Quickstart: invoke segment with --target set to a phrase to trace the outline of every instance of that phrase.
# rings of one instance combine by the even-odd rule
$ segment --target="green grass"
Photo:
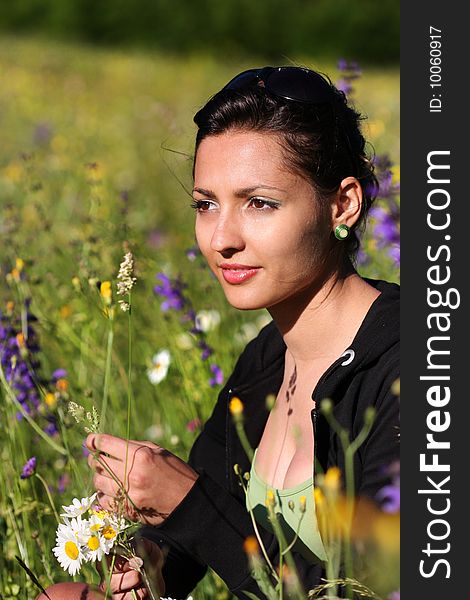
[[[82,456],[83,433],[64,412],[67,398],[100,411],[108,363],[106,429],[117,435],[126,435],[127,392],[131,384],[134,399],[130,437],[151,438],[185,458],[198,432],[189,431],[186,423],[196,418],[204,421],[210,414],[219,388],[210,388],[208,364],[201,365],[198,349],[181,350],[176,340],[184,328],[174,314],[163,315],[152,291],[157,271],[174,276],[180,272],[188,286],[186,292],[196,310],[217,309],[222,317],[221,325],[207,334],[207,341],[215,350],[214,358],[227,376],[244,344],[241,328],[259,329],[262,312],[242,313],[229,308],[218,286],[200,259],[190,262],[184,250],[194,244],[193,219],[186,190],[191,184],[191,155],[195,128],[191,118],[204,101],[234,74],[252,65],[221,57],[195,56],[186,59],[154,53],[124,52],[9,37],[0,40],[0,68],[3,76],[0,92],[0,239],[2,244],[0,310],[20,315],[23,298],[31,296],[41,350],[36,372],[44,391],[54,391],[49,376],[59,366],[68,370],[68,387],[53,410],[63,426],[57,442],[68,450],[63,456],[38,437],[25,420],[15,419],[16,408],[4,394],[0,409],[1,461],[0,506],[0,587],[5,598],[14,597],[18,585],[20,598],[36,595],[13,556],[18,553],[44,584],[66,579],[51,553],[56,523],[41,482],[34,478],[22,481],[18,477],[22,465],[33,453],[38,459],[38,471],[51,486],[56,507],[90,491],[90,477]],[[356,106],[369,117],[365,130],[378,153],[388,153],[396,165],[399,159],[398,130],[398,71],[366,70],[356,86]],[[96,281],[115,281],[119,264],[128,246],[136,257],[138,283],[133,293],[132,342],[132,382],[128,379],[127,317],[117,309],[113,330],[113,346],[107,363],[110,325]],[[145,376],[153,354],[160,348],[169,348],[173,359],[167,379],[153,387]],[[373,241],[367,241],[372,260],[363,274],[398,280],[398,274],[388,257],[373,250]],[[224,585],[210,574],[193,595],[195,599],[224,597]],[[297,56],[297,62],[325,71],[335,80],[335,66]],[[10,274],[18,257],[25,261],[25,279],[18,283]],[[62,497],[56,490],[58,477],[65,472],[71,481]],[[96,578],[90,568],[84,577]]]

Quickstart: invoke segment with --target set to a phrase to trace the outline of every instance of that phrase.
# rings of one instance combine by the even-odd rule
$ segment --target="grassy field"
[[[67,578],[51,554],[56,524],[45,487],[57,508],[92,490],[82,450],[84,432],[66,412],[69,399],[104,413],[105,430],[125,436],[128,395],[132,392],[131,437],[156,441],[184,458],[210,412],[221,384],[210,381],[219,367],[227,377],[239,352],[266,321],[266,313],[241,313],[230,308],[201,258],[186,251],[194,246],[193,223],[189,194],[195,111],[234,74],[252,65],[218,57],[194,56],[184,59],[159,54],[122,52],[27,39],[0,39],[0,125],[3,139],[0,148],[0,354],[5,368],[7,340],[15,365],[21,363],[33,381],[23,389],[24,405],[30,407],[30,419],[18,415],[18,400],[0,390],[1,473],[0,478],[0,597],[34,598],[36,592],[13,556],[20,555],[44,585]],[[363,127],[377,154],[390,156],[394,181],[399,179],[399,71],[365,69],[355,84],[354,103],[368,118]],[[161,310],[162,299],[152,291],[160,271],[172,278],[180,276],[185,285],[186,310],[219,312],[220,322],[198,336],[190,336],[188,323],[181,322],[181,312]],[[116,307],[115,280],[122,257],[129,248],[135,256],[137,283],[132,293],[132,320]],[[370,233],[363,242],[369,260],[360,270],[363,274],[398,281],[398,268]],[[172,358],[166,378],[155,386],[147,377],[155,353],[168,348]],[[211,573],[193,594],[195,599],[226,597],[225,586]],[[328,72],[333,80],[339,78],[335,65],[318,63],[311,58],[297,57],[297,62]],[[22,465],[33,455],[37,458],[36,476],[20,480]],[[99,283],[112,281],[113,298],[107,297]],[[78,578],[97,579],[90,567]],[[200,355],[209,347],[214,351],[206,361]],[[129,370],[129,329],[132,341],[131,366]]]

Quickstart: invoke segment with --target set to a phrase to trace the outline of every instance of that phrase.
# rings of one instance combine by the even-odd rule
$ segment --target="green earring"
[[[339,240],[342,241],[346,239],[349,235],[350,231],[350,227],[344,224],[340,224],[335,227],[334,232],[335,237]]]

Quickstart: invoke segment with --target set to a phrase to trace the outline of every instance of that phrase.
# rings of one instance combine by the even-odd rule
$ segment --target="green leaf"
[[[52,599],[50,597],[37,578],[34,574],[24,562],[21,558],[16,555],[15,554],[15,558],[23,569],[24,569],[31,580],[41,591],[50,600]]]

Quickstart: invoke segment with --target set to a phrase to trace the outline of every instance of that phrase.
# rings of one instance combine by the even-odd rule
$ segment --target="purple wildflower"
[[[343,58],[338,61],[337,66],[338,70],[340,71],[342,76],[335,84],[336,87],[346,95],[350,95],[354,90],[352,83],[355,79],[359,78],[362,74],[361,70],[357,62],[353,61],[348,61]]]
[[[192,262],[194,262],[199,255],[201,255],[201,251],[197,245],[196,245],[186,250],[186,255],[188,259]]]
[[[33,140],[35,144],[40,145],[47,145],[50,141],[52,137],[53,133],[52,127],[46,122],[42,122],[37,124],[34,130],[33,135]]]
[[[20,476],[21,479],[25,479],[29,478],[35,473],[37,462],[37,460],[35,456],[34,456],[27,460],[27,461],[23,467],[22,472]]]
[[[59,368],[60,369],[56,369],[52,374],[52,380],[55,382],[60,379],[63,378],[67,378],[67,372],[65,369]]]
[[[392,162],[387,154],[375,156],[372,161],[377,179],[378,183],[378,189],[375,190],[376,195],[382,199],[390,200],[390,201],[394,200],[399,193],[400,189],[400,183],[393,181]],[[395,210],[398,210],[398,205]]]
[[[64,473],[59,476],[57,490],[60,494],[64,493],[67,487],[70,483],[70,478],[68,474]]]
[[[395,266],[399,267],[400,265],[400,246],[398,245],[393,245],[389,250],[389,254],[392,259],[394,262]]]
[[[367,255],[361,245],[357,253],[356,259],[358,264],[361,265],[366,265],[370,262],[370,258],[368,254]]]
[[[198,341],[198,347],[202,350],[201,357],[203,361],[207,360],[213,353],[213,349],[203,340]]]
[[[396,265],[399,265],[400,259],[400,253],[399,249],[400,239],[400,234],[399,225],[394,215],[382,207],[375,207],[370,210],[370,215],[375,221],[373,228],[374,237],[376,238],[378,248],[389,248],[389,254]]]
[[[38,320],[30,311],[30,299],[26,298],[22,304],[26,314],[26,323],[16,314],[12,307],[8,307],[5,314],[0,311],[0,361],[7,381],[23,410],[16,413],[17,420],[22,421],[24,412],[37,420],[44,416],[47,421],[46,425],[51,436],[55,433],[51,425],[56,420],[50,412],[44,413],[44,405],[40,412],[41,402],[38,391],[39,387],[47,389],[49,382],[41,378],[39,374],[41,364],[37,356],[40,350],[37,335],[33,324]],[[55,377],[66,371],[58,370],[54,373]]]
[[[340,79],[336,81],[335,85],[337,89],[343,92],[347,95],[351,93],[353,91],[353,87],[351,83],[347,80],[344,78],[340,78]]]
[[[197,341],[197,346],[201,351],[201,360],[206,361],[214,352],[210,345],[206,342],[205,338],[206,332],[201,329],[196,323],[196,311],[193,309],[191,301],[185,297],[183,291],[186,287],[180,278],[173,280],[163,273],[159,273],[155,276],[160,283],[153,288],[156,295],[165,298],[161,305],[161,310],[164,312],[171,309],[179,311],[184,309],[184,313],[181,315],[180,322],[186,326],[188,331],[196,337]],[[210,366],[213,376],[209,381],[211,386],[219,384],[223,379],[223,374],[216,365]],[[218,369],[215,372],[214,368]]]
[[[377,500],[381,502],[381,507],[384,512],[389,513],[394,513],[399,512],[400,508],[400,487],[396,485],[387,485],[380,489],[376,496]]]
[[[393,591],[387,598],[387,600],[400,600],[400,590],[396,590],[398,591]]]
[[[39,362],[33,357],[39,350],[36,334],[32,324],[36,319],[27,309],[26,316],[27,325],[24,330],[20,319],[13,314],[4,315],[0,312],[1,333],[0,340],[0,359],[7,381],[26,412],[31,415],[39,406],[40,402],[37,391],[35,369],[39,366]],[[21,420],[22,416],[20,412],[17,419]]]
[[[57,424],[55,419],[51,420],[47,426],[43,429],[45,433],[51,437],[52,437],[58,433],[58,429]]]
[[[214,376],[208,380],[211,387],[215,386],[216,385],[220,385],[224,382],[224,378],[223,373],[220,367],[216,364],[212,364],[211,363],[210,368]]]
[[[176,310],[181,310],[185,304],[185,300],[183,294],[183,290],[184,286],[179,278],[172,282],[169,277],[163,273],[157,273],[156,278],[162,282],[154,287],[154,293],[159,296],[163,297],[165,300],[161,303],[160,307],[163,312],[165,312],[171,309]]]
[[[395,461],[385,468],[385,474],[389,476],[391,482],[380,489],[375,498],[381,503],[381,507],[384,512],[391,513],[399,512],[400,508],[400,465],[399,461]]]

